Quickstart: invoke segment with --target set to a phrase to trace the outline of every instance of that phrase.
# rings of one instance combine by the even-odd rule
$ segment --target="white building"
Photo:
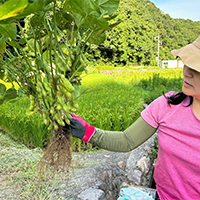
[[[180,60],[163,60],[159,62],[159,66],[163,69],[168,68],[179,68],[184,66],[183,62]]]

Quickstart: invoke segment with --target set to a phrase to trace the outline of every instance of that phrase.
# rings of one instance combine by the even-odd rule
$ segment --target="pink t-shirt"
[[[165,97],[161,96],[150,104],[141,114],[144,120],[153,127],[158,128],[158,140],[159,146],[157,162],[155,167],[154,176],[155,181],[157,186],[157,191],[159,196],[161,200],[200,200],[200,120],[193,114],[192,106],[186,107],[190,101],[188,96],[181,104],[177,105],[173,105],[169,106]],[[168,96],[174,94],[174,92],[170,92],[165,95]]]

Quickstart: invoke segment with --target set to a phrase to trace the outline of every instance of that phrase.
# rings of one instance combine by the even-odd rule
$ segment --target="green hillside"
[[[88,50],[87,56],[90,61],[98,63],[103,63],[119,65],[157,65],[156,57],[158,50],[158,41],[154,39],[159,33],[160,43],[160,60],[169,59],[173,59],[170,51],[176,48],[179,48],[195,40],[200,34],[200,21],[196,21],[181,19],[174,19],[155,6],[155,4],[148,0],[121,0],[118,11],[118,15],[113,21],[113,23],[121,20],[121,23],[110,31],[106,32],[107,38],[103,45],[93,46]]]

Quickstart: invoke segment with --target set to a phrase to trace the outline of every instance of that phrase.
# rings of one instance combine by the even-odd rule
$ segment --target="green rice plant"
[[[94,126],[106,130],[118,130],[122,131],[132,124],[140,115],[140,113],[143,109],[142,103],[149,103],[159,96],[161,96],[163,91],[167,92],[171,90],[180,91],[182,85],[181,70],[176,70],[166,69],[168,70],[150,71],[126,71],[116,72],[112,75],[108,74],[101,74],[93,70],[89,71],[88,75],[83,76],[81,91],[84,93],[88,89],[92,89],[93,92],[86,93],[80,96],[78,100],[79,106],[79,112],[75,114],[79,115],[89,123]],[[29,99],[24,97],[14,104],[6,102],[5,104],[1,105],[0,120],[0,128],[11,134],[13,138],[29,146],[36,147],[43,147],[48,144],[51,133],[48,133],[47,128],[43,123],[40,115],[36,113],[30,116],[26,114],[29,107]],[[94,148],[89,144],[75,138],[71,138],[71,147],[73,151],[84,151]]]
[[[182,77],[182,69],[180,68],[176,68],[178,69],[151,69],[143,69],[137,70],[131,69],[116,71],[118,70],[113,71],[111,76],[115,79],[115,80],[120,81],[127,83],[131,83],[135,84],[135,83],[140,81],[142,79],[148,80],[149,78],[153,76],[153,74],[158,73],[159,73],[160,77],[163,77],[171,79],[172,78],[177,78]]]
[[[100,84],[95,88],[99,88],[101,87],[105,89],[97,92],[85,94],[79,99],[79,103],[80,107],[78,114],[82,117],[89,123],[98,128],[106,130],[115,130],[117,131],[126,129],[132,123],[140,116],[140,113],[143,108],[142,106],[143,102],[140,91],[132,85],[120,83],[114,81],[106,84]],[[83,91],[86,88],[82,87]]]
[[[163,92],[166,93],[170,91],[174,91],[177,92],[181,91],[183,80],[181,76],[173,78],[164,77],[162,76],[158,73],[153,73],[151,77],[148,78],[150,79],[141,79],[138,83],[138,87],[143,89],[147,92],[145,92],[143,97],[145,102],[149,104],[150,103],[155,99],[160,96],[161,96]]]
[[[39,113],[35,113],[31,115],[30,116],[26,114],[29,108],[29,98],[25,97],[19,100],[14,104],[7,102],[5,102],[2,106],[1,104],[0,121],[0,128],[9,133],[14,139],[19,141],[22,142],[28,146],[33,147],[42,147],[46,146],[49,141],[50,134],[51,133],[47,131],[47,126],[43,124],[42,119]]]
[[[103,74],[95,73],[93,73],[83,77],[81,89],[83,93],[89,88],[94,90],[81,96],[78,101],[79,105],[79,111],[80,112],[76,113],[89,123],[94,126],[106,130],[118,130],[123,131],[129,126],[139,117],[143,107],[142,108],[143,101],[142,97],[141,92],[138,88],[131,84],[126,84],[121,82],[117,82],[114,77]],[[78,139],[72,138],[72,145],[75,149],[74,150],[78,151],[82,150],[86,150],[94,148],[93,146]]]
[[[99,65],[95,65],[94,68],[97,70],[115,70],[116,68],[116,67],[108,65],[102,65],[104,66]],[[91,67],[91,66],[90,65],[90,67]]]
[[[95,86],[102,87],[107,84],[109,83],[116,82],[115,78],[114,77],[105,75],[106,74],[101,74],[96,71],[94,72],[93,70],[93,72],[88,74],[84,76],[83,75],[82,83],[82,87],[93,87]]]

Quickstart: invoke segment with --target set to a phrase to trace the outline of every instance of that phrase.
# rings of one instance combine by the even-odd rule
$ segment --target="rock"
[[[150,147],[146,145],[144,148],[145,152],[146,150],[149,155],[152,153],[152,152]]]
[[[97,189],[99,189],[105,192],[106,193],[108,193],[108,188],[106,183],[104,182],[97,182],[94,188]]]
[[[87,189],[81,193],[77,196],[77,200],[104,200],[105,194],[103,191],[99,189],[90,188],[88,189]]]
[[[149,146],[147,147],[151,147],[150,148],[154,146],[154,142],[156,135],[154,134],[144,143],[135,149],[131,151],[131,152],[128,158],[126,163],[126,167],[125,171],[127,174],[128,179],[130,179],[134,181],[136,181],[137,184],[144,185],[142,181],[147,179],[142,179],[142,175],[141,174],[141,178],[139,174],[141,173],[142,174],[142,171],[138,172],[136,171],[138,170],[137,163],[142,157],[148,157],[149,159],[149,155],[148,153],[145,149],[144,147]],[[150,184],[150,180],[149,183],[145,183],[148,187]],[[149,174],[150,172],[149,168],[148,170],[148,174],[145,174],[145,176]],[[151,164],[149,161],[149,165],[148,168]]]
[[[109,176],[107,171],[103,171],[100,176],[100,179],[105,182]]]
[[[146,156],[142,157],[139,161],[138,159],[136,166],[141,170],[144,175],[146,175],[148,173],[149,169],[148,164],[149,166],[149,158],[148,160]]]
[[[115,200],[113,197],[112,193],[109,191],[109,193],[105,196],[105,200]]]
[[[142,176],[142,172],[139,170],[136,169],[134,170],[130,173],[129,172],[128,179],[128,180],[132,182],[137,185],[140,185],[141,184]]]
[[[118,165],[120,169],[125,170],[126,166],[126,162],[125,161],[121,161],[116,164]]]

